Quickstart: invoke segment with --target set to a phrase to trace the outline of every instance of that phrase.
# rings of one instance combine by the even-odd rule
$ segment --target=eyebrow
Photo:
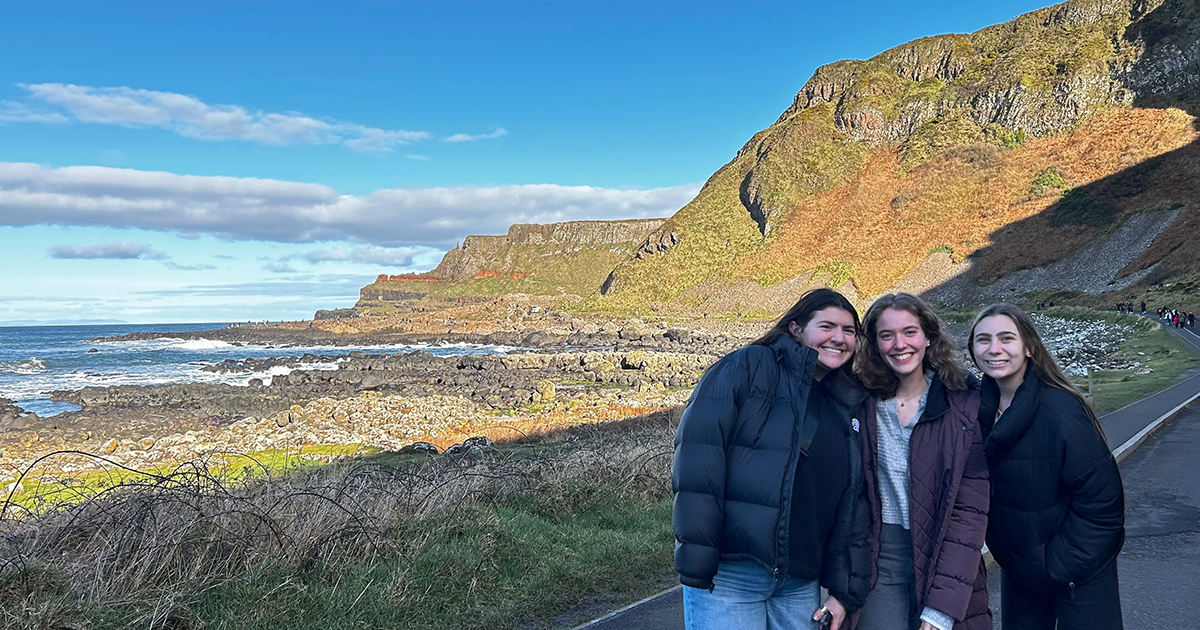
[[[1008,335],[1013,336],[1017,336],[1017,333],[1013,331],[1002,330],[993,334],[997,337]],[[992,337],[993,333],[983,332],[977,332],[973,338],[978,339],[982,337]]]

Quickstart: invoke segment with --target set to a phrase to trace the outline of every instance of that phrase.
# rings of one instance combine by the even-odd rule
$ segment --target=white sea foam
[[[218,351],[240,347],[221,340],[195,339],[187,339],[168,337],[162,337],[148,340],[106,342],[106,344],[129,352],[134,352],[152,350],[173,350],[205,352],[210,351]]]
[[[416,351],[422,351],[441,356],[472,354],[504,355],[519,348],[462,343],[420,344],[385,344],[346,346],[315,345],[272,347],[261,345],[237,345],[222,341],[163,337],[151,340],[110,342],[100,346],[100,354],[88,354],[84,350],[97,346],[95,342],[79,341],[73,350],[48,366],[40,359],[0,361],[0,397],[23,401],[44,400],[52,391],[124,385],[148,385],[206,383],[246,386],[252,378],[260,378],[267,384],[296,370],[337,370],[341,363],[353,360],[344,355],[354,352],[401,354]],[[210,372],[203,369],[228,358],[256,358],[298,356],[302,354],[318,354],[323,360],[308,361],[252,372]]]
[[[46,371],[46,366],[42,361],[36,358],[32,358],[25,361],[6,361],[0,362],[0,372],[5,372],[22,375],[32,375],[42,373]]]

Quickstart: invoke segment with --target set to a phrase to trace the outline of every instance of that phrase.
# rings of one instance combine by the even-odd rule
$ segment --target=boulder
[[[556,338],[542,331],[535,331],[524,337],[520,344],[525,347],[543,347],[551,345],[557,342]]]
[[[663,334],[669,339],[674,342],[681,344],[687,344],[691,342],[692,338],[691,332],[685,329],[675,328],[670,328]]]
[[[639,319],[632,319],[623,327],[619,330],[618,335],[621,339],[633,341],[640,340],[654,335],[653,330],[648,327]]]
[[[438,449],[436,445],[428,442],[415,442],[400,448],[399,453],[421,453],[438,454]]]
[[[368,373],[357,385],[357,389],[361,391],[370,390],[375,390],[386,384],[382,377]]]
[[[541,380],[536,383],[537,392],[540,396],[541,402],[548,402],[554,400],[555,396],[555,384],[549,380]]]
[[[114,453],[117,449],[120,443],[116,438],[113,438],[108,441],[101,447],[101,451],[106,454],[110,454]]]
[[[490,448],[494,446],[494,442],[487,436],[475,436],[465,440],[462,444],[471,449],[477,449]]]
[[[452,456],[473,453],[480,453],[483,449],[492,447],[493,443],[491,439],[485,436],[475,436],[468,439],[461,443],[452,445],[445,450],[442,454]]]

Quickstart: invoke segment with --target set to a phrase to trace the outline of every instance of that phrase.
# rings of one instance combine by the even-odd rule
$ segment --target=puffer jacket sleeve
[[[858,486],[846,491],[838,507],[838,515],[833,534],[829,536],[821,570],[821,585],[852,614],[862,608],[871,589],[871,548],[869,540],[871,525],[871,513],[864,485],[860,480]],[[860,469],[864,466],[860,460],[852,463]],[[859,436],[853,436],[849,439],[857,440]]]
[[[1060,531],[1045,546],[1046,567],[1051,579],[1061,584],[1083,582],[1105,566],[1119,551],[1124,541],[1124,495],[1118,467],[1101,434],[1095,427],[1082,404],[1078,403],[1070,412],[1061,414],[1059,446],[1062,450],[1063,464],[1061,480],[1070,494],[1069,511]]]
[[[672,473],[673,503],[673,523],[676,539],[675,560],[681,584],[709,590],[718,566],[720,555],[719,545],[724,519],[724,503],[726,476],[726,450],[751,378],[752,361],[747,360],[751,350],[770,352],[767,348],[752,347],[731,353],[713,366],[697,385],[682,416],[676,435]]]
[[[988,466],[984,449],[982,430],[974,419],[976,412],[972,409],[966,424],[956,421],[957,425],[971,431],[970,445],[959,486],[950,511],[948,524],[925,604],[960,621],[966,618],[973,591],[981,565],[981,551],[986,535],[990,495]]]

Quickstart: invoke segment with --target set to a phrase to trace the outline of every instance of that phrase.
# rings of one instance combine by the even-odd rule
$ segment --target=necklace
[[[911,402],[918,399],[926,393],[926,390],[923,390],[914,396],[906,398],[902,398],[898,393],[896,397],[899,403],[899,407],[904,407],[906,402]]]

